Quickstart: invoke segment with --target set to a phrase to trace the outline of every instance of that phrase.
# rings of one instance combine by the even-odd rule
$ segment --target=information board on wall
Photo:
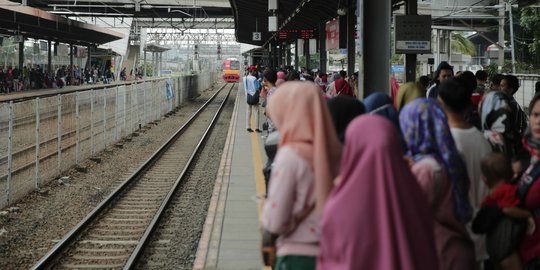
[[[395,52],[405,54],[415,54],[431,53],[431,16],[427,15],[395,15]]]

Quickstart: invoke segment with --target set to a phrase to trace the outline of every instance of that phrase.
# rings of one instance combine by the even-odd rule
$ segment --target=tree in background
[[[516,50],[520,46],[523,51],[517,55],[521,56],[520,62],[525,62],[531,64],[535,68],[540,67],[540,8],[536,7],[527,7],[519,10],[519,25],[522,28],[518,30],[518,35],[516,35]]]
[[[466,55],[473,56],[475,55],[476,51],[474,44],[461,33],[463,32],[452,32],[451,41],[451,46],[452,50]]]

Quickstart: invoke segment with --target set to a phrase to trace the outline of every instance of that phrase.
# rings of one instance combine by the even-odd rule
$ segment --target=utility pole
[[[500,16],[499,23],[499,33],[498,40],[499,44],[498,51],[498,64],[499,70],[501,70],[504,64],[504,50],[505,46],[504,39],[504,23],[506,14],[505,11],[505,0],[499,0],[499,5],[501,6],[499,9],[499,18]]]
[[[508,10],[509,14],[510,32],[511,48],[512,68],[512,73],[514,74],[516,73],[515,62],[515,56],[514,37],[514,33],[513,28],[514,30],[513,21],[512,8],[512,4],[510,3],[506,3],[506,7]]]

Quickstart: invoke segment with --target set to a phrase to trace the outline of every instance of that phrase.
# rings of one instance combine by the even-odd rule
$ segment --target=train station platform
[[[234,111],[231,120],[211,201],[199,245],[193,269],[233,269],[237,270],[254,269],[265,269],[263,265],[260,250],[260,218],[262,210],[258,199],[264,194],[265,189],[262,169],[266,160],[261,133],[253,132],[247,132],[245,126],[246,106],[244,90],[241,83],[236,98]],[[261,125],[264,117],[261,107],[259,115]]]

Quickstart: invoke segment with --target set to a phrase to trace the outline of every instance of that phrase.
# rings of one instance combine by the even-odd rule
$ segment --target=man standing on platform
[[[255,75],[258,72],[254,66],[250,66],[250,75],[244,77],[244,87],[246,95],[247,106],[246,117],[246,127],[248,132],[253,132],[250,122],[253,109],[254,111],[255,122],[256,132],[263,132],[258,128],[259,124],[259,105],[258,107],[259,99],[259,93],[261,86]]]

